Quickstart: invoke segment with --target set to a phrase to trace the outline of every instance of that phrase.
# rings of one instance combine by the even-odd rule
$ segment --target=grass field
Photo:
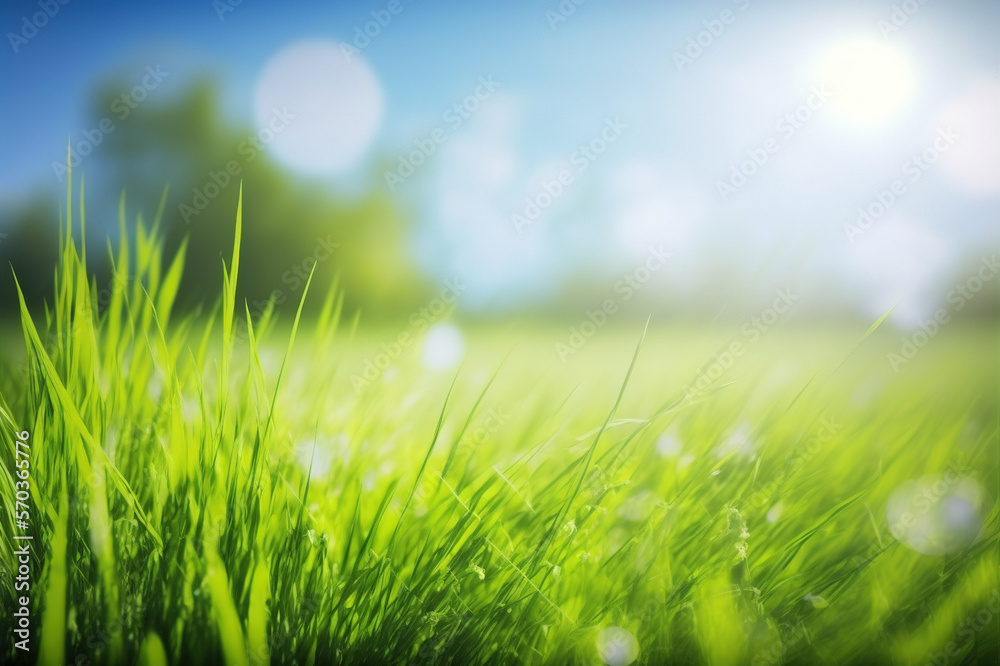
[[[0,414],[4,632],[0,661],[49,664],[474,663],[936,664],[997,663],[1000,614],[998,558],[998,328],[952,323],[895,372],[886,358],[901,342],[887,324],[829,327],[778,325],[750,344],[737,326],[687,327],[658,321],[608,324],[563,364],[554,348],[568,327],[518,324],[466,328],[467,360],[458,372],[434,373],[419,364],[419,343],[359,389],[350,381],[396,332],[369,331],[341,313],[339,292],[306,291],[308,302],[325,303],[320,317],[276,323],[266,316],[247,331],[238,299],[240,217],[216,312],[170,316],[184,258],[162,257],[156,233],[140,231],[114,252],[119,279],[101,304],[79,248],[66,221],[56,291],[47,308],[21,301],[21,331],[4,332]],[[29,590],[16,592],[7,574],[20,571],[15,549],[29,542]],[[20,597],[28,596],[30,653],[17,649]],[[736,339],[748,344],[723,374],[716,353]],[[27,485],[28,529],[18,526],[17,492]]]

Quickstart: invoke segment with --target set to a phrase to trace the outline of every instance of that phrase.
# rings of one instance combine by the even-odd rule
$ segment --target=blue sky
[[[438,3],[399,0],[402,9],[360,53],[381,88],[384,115],[367,148],[351,169],[329,176],[330,187],[346,187],[377,158],[402,158],[435,127],[444,126],[443,113],[475,91],[481,77],[492,77],[499,86],[396,193],[420,212],[420,230],[413,249],[431,276],[467,275],[474,285],[472,302],[487,306],[542,298],[586,268],[611,280],[639,265],[651,247],[665,245],[676,259],[657,279],[658,288],[694,300],[707,283],[732,280],[762,295],[782,286],[832,290],[870,315],[899,302],[899,322],[918,322],[960,274],[962,262],[1000,240],[996,217],[1000,180],[996,157],[1000,59],[995,39],[1000,23],[997,2],[940,2],[891,2],[583,2],[559,23],[551,22],[560,2]],[[214,72],[222,84],[226,111],[235,119],[252,122],[258,78],[275,54],[304,40],[348,41],[390,3],[265,3],[246,0],[221,16],[213,2],[88,3],[71,0],[15,52],[8,35],[0,52],[0,81],[8,94],[0,130],[0,201],[58,185],[49,166],[64,152],[65,140],[88,129],[91,86],[112,73],[140,80],[146,65],[160,64],[171,75],[152,95],[167,95],[201,72]],[[813,92],[844,51],[875,54],[871,67],[862,62],[860,77],[884,65],[885,81],[876,81],[875,97],[908,79],[899,95],[885,94],[885,114],[866,98],[816,102]],[[519,233],[512,218],[568,168],[574,180],[539,217]],[[911,156],[928,149],[948,123],[959,125],[960,139],[914,181],[906,168]],[[855,238],[847,227],[896,179],[906,186],[884,216]],[[573,166],[573,155],[615,119],[626,128],[584,172]],[[6,36],[39,10],[37,2],[8,2],[0,8]],[[764,148],[768,161],[726,196],[733,170]],[[812,100],[817,108],[790,134],[778,124]],[[699,37],[706,44],[694,58],[677,63]],[[876,47],[849,51],[859,42]]]

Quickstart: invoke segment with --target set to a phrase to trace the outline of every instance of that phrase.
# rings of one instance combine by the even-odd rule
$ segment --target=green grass
[[[886,512],[891,496],[906,481],[955,469],[994,490],[998,479],[997,330],[952,324],[896,375],[884,358],[900,341],[887,327],[781,328],[770,331],[728,372],[701,392],[684,391],[701,367],[739,329],[674,327],[657,321],[639,325],[608,326],[564,366],[553,349],[567,331],[527,325],[469,330],[469,358],[456,374],[440,376],[420,367],[414,345],[389,372],[356,394],[350,380],[382,340],[342,318],[340,292],[302,294],[323,307],[319,317],[276,324],[269,316],[245,330],[238,299],[240,216],[237,212],[234,253],[224,269],[222,296],[212,313],[171,316],[184,258],[163,256],[155,222],[110,252],[120,279],[103,309],[68,214],[52,303],[20,303],[24,351],[6,334],[0,398],[1,567],[14,572],[15,432],[30,431],[32,653],[21,653],[5,629],[0,660],[58,664],[177,663],[602,663],[597,643],[622,628],[634,637],[638,664],[935,663],[951,642],[949,663],[997,663],[998,511],[984,501],[982,533],[943,555],[925,555],[894,539]],[[5,574],[2,602],[9,619],[18,599]],[[602,653],[609,663],[627,663],[612,644]]]

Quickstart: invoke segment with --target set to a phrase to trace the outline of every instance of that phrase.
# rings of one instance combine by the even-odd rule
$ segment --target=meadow
[[[235,214],[233,254],[220,269],[221,297],[210,312],[173,312],[185,255],[163,256],[159,226],[121,221],[122,243],[109,248],[118,276],[102,299],[80,242],[80,212],[65,215],[54,296],[45,304],[20,301],[21,319],[0,338],[0,475],[4,624],[0,662],[51,664],[226,664],[485,663],[918,664],[997,663],[1000,615],[998,555],[998,328],[994,325],[950,322],[903,364],[889,363],[902,338],[883,321],[834,325],[782,322],[750,340],[739,325],[687,325],[663,319],[611,321],[565,359],[556,349],[569,336],[568,326],[518,321],[464,326],[466,357],[458,370],[432,371],[421,361],[420,337],[363,385],[350,380],[402,331],[367,328],[363,319],[344,311],[341,290],[301,290],[318,315],[254,316],[239,298],[241,210]],[[13,580],[26,542],[29,589],[16,592]],[[27,608],[30,652],[16,647],[21,607]],[[734,341],[744,344],[734,358],[720,362]]]

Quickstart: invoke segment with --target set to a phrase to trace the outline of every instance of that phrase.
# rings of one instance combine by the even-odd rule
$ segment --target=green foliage
[[[307,275],[315,266],[317,284],[325,290],[339,277],[348,309],[363,309],[369,318],[411,310],[423,300],[431,287],[417,269],[410,250],[411,219],[387,189],[377,173],[350,190],[291,174],[270,158],[265,139],[254,128],[227,120],[219,106],[217,87],[208,81],[200,81],[174,95],[143,103],[130,111],[75,170],[85,172],[98,202],[113,202],[122,188],[128,192],[131,216],[160,217],[159,236],[168,255],[173,255],[186,243],[186,268],[176,296],[184,310],[211,303],[217,298],[219,257],[229,255],[232,245],[232,212],[238,199],[241,180],[254,185],[245,193],[246,231],[242,246],[243,259],[255,268],[240,278],[240,298],[248,300],[252,320],[257,321],[273,298],[279,310],[295,311]],[[0,259],[13,264],[33,305],[51,291],[52,239],[56,231],[46,197],[22,209],[0,208],[8,238],[0,241]],[[95,124],[110,114],[121,91],[117,82],[109,82],[96,92],[92,113]],[[106,294],[112,274],[101,253],[91,258],[90,267],[98,276],[99,294]],[[0,278],[0,311],[16,305],[16,295],[8,276]],[[92,237],[103,238],[114,230],[104,226]],[[159,211],[142,207],[159,201]]]
[[[375,175],[355,195],[334,195],[325,183],[300,179],[281,168],[268,155],[266,140],[256,130],[227,122],[218,106],[216,87],[203,80],[169,103],[140,105],[103,144],[96,155],[98,165],[108,168],[107,180],[125,188],[133,201],[157,201],[164,181],[171,183],[163,215],[166,250],[173,253],[184,238],[188,238],[188,269],[181,287],[185,302],[210,302],[217,294],[204,286],[217,284],[218,257],[228,255],[232,244],[232,212],[237,200],[240,180],[254,185],[245,194],[245,234],[242,246],[243,259],[255,268],[240,279],[240,294],[249,301],[254,319],[274,292],[287,309],[293,309],[300,299],[305,278],[318,256],[317,280],[326,289],[339,272],[349,305],[377,313],[412,307],[423,295],[424,284],[408,251],[409,220]],[[111,91],[98,97],[97,109],[110,108]]]
[[[988,487],[997,483],[997,372],[994,331],[945,331],[897,376],[887,368],[879,330],[852,333],[855,350],[838,335],[773,331],[776,349],[761,348],[732,376],[697,394],[683,391],[706,350],[695,334],[658,335],[655,322],[627,366],[620,338],[611,328],[567,366],[556,365],[551,339],[540,329],[499,368],[494,351],[510,344],[494,333],[471,336],[479,350],[448,385],[404,357],[394,380],[380,379],[355,395],[348,377],[365,341],[344,339],[342,291],[330,288],[314,321],[297,316],[284,330],[268,315],[246,324],[236,286],[254,265],[243,253],[251,225],[239,200],[232,257],[223,267],[221,297],[210,315],[175,315],[171,310],[191,257],[165,254],[160,234],[139,222],[129,242],[122,211],[120,245],[109,260],[120,277],[102,308],[69,214],[63,231],[54,300],[41,319],[21,300],[25,371],[17,372],[8,351],[0,400],[0,565],[13,571],[14,432],[31,431],[34,643],[44,663],[588,663],[599,663],[599,630],[619,626],[636,637],[639,663],[923,663],[953,640],[971,662],[997,654],[996,622],[962,639],[961,622],[987,605],[997,584],[997,509],[992,509],[978,542],[946,557],[922,555],[897,542],[886,527],[886,500],[902,482],[956,465]],[[35,661],[5,642],[0,655],[3,662]],[[816,434],[829,417],[842,424],[820,442]],[[0,602],[13,609],[13,589],[5,584]],[[663,433],[681,442],[679,452],[664,446]]]

